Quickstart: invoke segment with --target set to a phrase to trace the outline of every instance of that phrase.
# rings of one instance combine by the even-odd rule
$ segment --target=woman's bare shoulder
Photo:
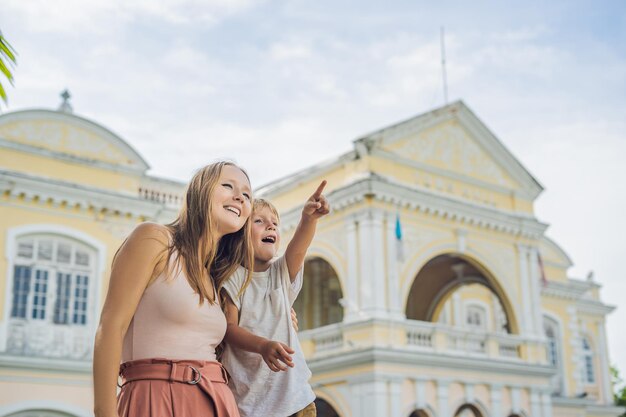
[[[169,244],[171,233],[169,229],[165,226],[161,224],[150,222],[143,222],[136,226],[129,236],[129,239],[133,240],[142,239],[153,239],[162,244],[163,245],[169,246]]]

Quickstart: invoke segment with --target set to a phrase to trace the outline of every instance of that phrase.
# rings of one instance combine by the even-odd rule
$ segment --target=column
[[[551,394],[548,392],[544,392],[541,394],[542,412],[542,417],[552,417],[552,413]]]
[[[344,322],[356,321],[359,317],[360,304],[359,300],[358,279],[358,265],[357,242],[357,224],[354,218],[349,217],[346,222],[345,227],[346,231],[347,251],[346,255],[347,259],[347,272],[345,288],[346,292],[343,296],[344,318]]]
[[[531,309],[532,304],[530,295],[528,265],[528,247],[525,245],[519,244],[517,245],[519,261],[519,276],[522,299],[521,301],[523,314],[520,320],[523,332],[521,333],[526,335],[535,333],[532,324],[532,317],[533,317]]]
[[[533,388],[532,387],[530,394],[530,405],[531,417],[540,417],[541,415],[541,394],[537,389]]]
[[[388,395],[389,403],[389,417],[403,417],[402,412],[401,396],[402,380],[400,379],[391,379],[388,384],[389,386],[389,397]]]
[[[438,409],[437,416],[450,416],[449,407],[449,394],[448,389],[449,385],[448,381],[442,380],[437,380],[437,393]]]
[[[600,374],[602,386],[602,402],[605,404],[613,404],[613,397],[611,381],[610,381],[608,357],[607,341],[606,337],[605,324],[604,320],[597,322],[598,332],[597,336],[598,340],[596,345],[598,350],[597,354],[600,359]]]
[[[499,384],[491,384],[491,399],[492,417],[502,417],[502,386]],[[532,417],[535,417],[534,413]]]
[[[364,311],[372,316],[383,317],[387,317],[386,304],[386,279],[384,258],[385,254],[384,248],[383,217],[380,211],[373,209],[369,209],[359,217],[359,243],[361,306]]]
[[[511,395],[511,404],[512,410],[514,413],[518,413],[521,409],[521,391],[519,387],[511,387],[510,391]]]
[[[463,320],[461,302],[461,297],[458,291],[455,291],[452,296],[452,300],[454,320],[453,326],[458,327],[465,327],[465,321]]]
[[[539,255],[538,248],[534,247],[530,249],[529,260],[530,258],[530,285],[533,315],[535,334],[543,339],[542,322],[541,293],[541,279],[539,261]]]
[[[582,352],[580,332],[576,307],[569,305],[566,310],[569,315],[569,321],[568,326],[571,334],[569,342],[572,349],[572,355],[570,359],[573,363],[574,381],[574,395],[580,394],[584,387],[583,375],[584,365],[582,356]],[[564,379],[568,376],[564,375]]]
[[[385,229],[386,237],[386,250],[387,270],[386,285],[388,298],[387,299],[387,304],[389,308],[390,315],[394,318],[399,319],[404,319],[405,315],[402,309],[404,304],[400,294],[400,286],[399,267],[397,241],[395,226],[396,219],[394,213],[387,212],[385,220],[386,225]]]
[[[426,387],[427,379],[415,379],[415,387],[416,409],[426,408]]]
[[[387,407],[388,398],[387,397],[387,382],[382,380],[378,381],[367,382],[363,383],[363,399],[362,404],[363,406],[362,413],[357,415],[387,416],[389,414],[389,410]]]

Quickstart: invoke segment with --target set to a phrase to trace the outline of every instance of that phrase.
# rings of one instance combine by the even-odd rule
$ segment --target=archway
[[[316,398],[314,402],[316,406],[317,412],[317,417],[340,417],[336,410],[326,401],[320,398]]]
[[[469,404],[465,404],[460,407],[459,408],[454,415],[454,417],[483,417],[483,415],[476,406]]]
[[[74,415],[62,412],[48,410],[38,409],[36,410],[28,410],[22,411],[8,415],[7,417],[75,417]]]
[[[405,314],[408,319],[443,323],[454,326],[459,326],[499,333],[517,333],[517,327],[511,305],[503,290],[493,275],[478,262],[471,258],[456,254],[444,254],[435,257],[426,263],[418,273],[413,282],[406,303]]]
[[[409,416],[410,417],[429,417],[428,413],[424,410],[420,409],[412,412]]]
[[[304,280],[302,289],[294,304],[294,308],[298,316],[300,330],[308,330],[334,323],[342,322],[343,318],[343,308],[338,301],[343,297],[341,285],[336,272],[332,266],[326,261],[319,257],[314,257],[306,260],[304,267]]]

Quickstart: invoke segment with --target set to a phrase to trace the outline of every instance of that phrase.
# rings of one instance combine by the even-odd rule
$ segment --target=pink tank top
[[[179,271],[168,280],[163,272],[144,292],[123,341],[122,362],[140,359],[155,358],[178,359],[216,360],[215,349],[223,339],[226,329],[226,319],[218,303],[210,304],[206,299],[200,307],[198,296],[190,286],[183,272]]]

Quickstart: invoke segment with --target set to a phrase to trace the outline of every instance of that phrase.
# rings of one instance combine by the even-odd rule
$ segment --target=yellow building
[[[567,276],[571,261],[561,249],[544,235],[547,226],[535,218],[532,205],[543,188],[463,103],[457,102],[355,140],[353,151],[265,186],[256,193],[274,201],[281,211],[284,243],[294,231],[302,204],[321,179],[328,179],[327,193],[334,210],[320,224],[305,266],[305,286],[296,304],[301,324],[301,341],[312,370],[320,417],[426,417],[594,417],[619,415],[623,410],[613,406],[606,345],[605,316],[613,310],[599,299],[599,284],[592,279],[578,280]],[[140,221],[168,222],[175,216],[184,184],[147,175],[148,164],[127,143],[106,128],[73,114],[66,102],[59,111],[31,110],[0,115],[0,253],[0,386],[0,416],[90,416],[92,404],[90,369],[93,336],[106,285],[112,256],[126,234]]]

